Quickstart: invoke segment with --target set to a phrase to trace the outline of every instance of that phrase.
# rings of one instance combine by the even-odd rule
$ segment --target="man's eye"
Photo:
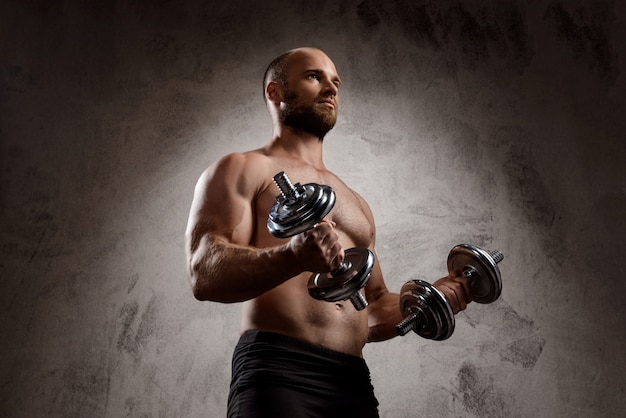
[[[309,73],[308,78],[316,80],[320,81],[319,80],[319,76],[316,74],[310,74]]]

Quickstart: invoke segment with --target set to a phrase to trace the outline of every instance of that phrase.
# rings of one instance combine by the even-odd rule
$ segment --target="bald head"
[[[319,49],[310,47],[303,47],[294,49],[285,52],[272,61],[267,68],[264,75],[263,88],[263,94],[265,99],[267,100],[266,94],[265,94],[267,87],[270,82],[274,82],[283,86],[287,86],[287,78],[289,63],[293,57],[297,57],[297,55],[315,53],[320,53],[326,56],[324,52]]]

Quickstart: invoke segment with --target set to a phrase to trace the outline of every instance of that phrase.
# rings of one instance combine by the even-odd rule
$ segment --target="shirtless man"
[[[398,295],[387,291],[377,259],[364,291],[369,307],[358,312],[349,301],[334,303],[316,300],[308,294],[307,282],[312,272],[328,272],[338,268],[344,257],[344,248],[359,246],[368,248],[375,254],[375,228],[373,216],[366,201],[326,168],[322,158],[323,139],[336,122],[341,81],[334,64],[322,51],[312,48],[299,48],[280,55],[266,70],[263,93],[273,122],[273,138],[263,147],[252,151],[224,156],[202,174],[196,187],[186,232],[186,249],[188,272],[193,294],[197,299],[227,303],[242,302],[241,336],[233,357],[233,372],[228,409],[228,417],[319,417],[342,416],[378,417],[377,405],[361,351],[367,342],[386,340],[396,336],[395,325],[402,320]],[[272,178],[283,170],[294,182],[330,185],[336,193],[336,204],[325,220],[310,230],[288,239],[276,239],[267,230],[268,215],[278,193]],[[454,313],[464,309],[471,299],[467,280],[451,275],[434,283],[449,301]]]

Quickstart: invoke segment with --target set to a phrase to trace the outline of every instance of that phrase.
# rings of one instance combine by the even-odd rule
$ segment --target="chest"
[[[344,247],[358,246],[367,247],[372,243],[374,235],[374,227],[368,216],[368,211],[364,203],[352,190],[333,174],[327,173],[321,173],[311,170],[293,170],[289,172],[286,171],[292,183],[315,183],[330,186],[335,193],[336,199],[333,209],[325,218],[335,223],[337,232]],[[260,224],[266,222],[271,206],[276,202],[276,197],[279,193],[278,189],[273,183],[269,182],[259,198],[257,204],[257,215]]]

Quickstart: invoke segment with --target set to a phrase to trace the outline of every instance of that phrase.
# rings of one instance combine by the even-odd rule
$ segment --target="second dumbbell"
[[[400,295],[400,308],[405,319],[395,327],[398,335],[404,335],[412,330],[423,338],[438,340],[445,340],[451,336],[455,328],[455,321],[453,312],[448,302],[442,293],[429,283],[421,280],[412,280],[403,285]],[[465,244],[455,246],[450,252],[447,260],[448,272],[457,271],[469,281],[472,299],[478,303],[491,303],[498,299],[502,290],[501,275],[497,265],[504,257],[502,253],[498,251],[490,253],[476,246]]]

